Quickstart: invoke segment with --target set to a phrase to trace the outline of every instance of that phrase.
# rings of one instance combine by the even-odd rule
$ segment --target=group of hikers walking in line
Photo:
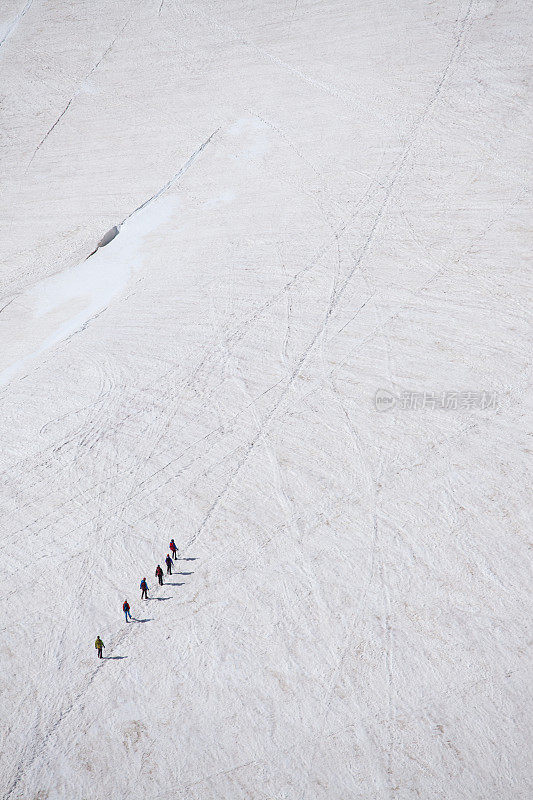
[[[177,560],[177,546],[172,538],[168,547],[172,554],[172,558],[169,552],[165,559],[166,568],[167,575],[172,575],[173,560]],[[148,599],[148,592],[149,588],[145,577],[140,581],[141,599]],[[103,658],[102,650],[105,649],[105,645],[99,635],[98,635],[95,641],[95,647],[99,658]],[[132,620],[129,603],[126,598],[123,604],[123,609],[126,623]],[[158,564],[155,571],[155,576],[158,580],[159,585],[163,585],[163,571],[160,565]]]

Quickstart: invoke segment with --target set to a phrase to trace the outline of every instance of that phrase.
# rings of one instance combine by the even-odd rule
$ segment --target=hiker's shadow
[[[141,623],[145,623],[154,619],[152,618],[141,619],[133,618],[132,616],[131,621],[134,622]]]
[[[182,576],[189,576],[195,573],[191,572],[184,572],[182,571],[178,573],[175,573]]]
[[[152,599],[150,600],[162,601],[171,599],[171,597],[154,597],[149,599]]]
[[[182,586],[185,584],[182,582],[168,582],[164,585],[171,586]]]
[[[108,656],[103,658],[106,660],[121,660],[126,658],[129,656]]]
[[[198,559],[195,557],[185,557],[180,559],[180,560],[185,561],[194,561]]]

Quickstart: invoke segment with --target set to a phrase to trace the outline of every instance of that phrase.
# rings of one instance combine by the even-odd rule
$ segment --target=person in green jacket
[[[102,658],[102,651],[103,647],[105,650],[105,646],[99,635],[98,635],[95,641],[95,647],[97,650],[99,659],[100,658]]]

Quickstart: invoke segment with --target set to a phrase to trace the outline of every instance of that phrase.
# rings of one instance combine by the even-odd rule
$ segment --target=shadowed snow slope
[[[16,297],[5,309],[0,319],[0,334],[4,345],[0,360],[0,385],[4,385],[38,356],[57,343],[63,341],[83,328],[90,319],[107,307],[114,297],[125,290],[129,279],[142,263],[142,246],[146,236],[157,228],[165,218],[164,203],[159,199],[154,207],[144,209],[121,226],[121,237],[117,238],[119,232],[116,226],[104,236],[96,251],[87,259],[75,266],[36,283]]]
[[[525,233],[530,215],[526,173],[528,4],[520,0],[325,2],[124,0],[72,4],[8,1],[0,15],[4,121],[0,295],[1,503],[0,796],[9,800],[524,800],[532,794],[527,761],[529,727],[528,452],[525,442],[529,361]],[[175,573],[158,589],[153,570],[163,562],[172,536],[181,550]],[[127,597],[135,620],[126,625],[120,608]],[[93,647],[97,633],[107,646],[100,662]],[[147,576],[150,599],[140,601],[139,581]],[[114,225],[119,234],[93,252]],[[375,407],[375,392],[393,402]]]

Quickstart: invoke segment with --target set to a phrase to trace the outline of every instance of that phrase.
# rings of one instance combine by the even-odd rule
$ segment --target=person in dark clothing
[[[172,574],[172,560],[169,554],[166,555],[165,561],[167,568],[167,574]]]
[[[160,565],[156,566],[155,575],[157,577],[159,584],[159,585],[163,585],[163,571]]]
[[[125,615],[125,619],[126,623],[131,619],[130,607],[128,602],[126,599],[123,604],[123,611]]]
[[[171,539],[169,546],[169,548],[172,553],[172,554],[174,561],[177,557],[177,547],[174,541],[174,539]]]
[[[99,636],[98,635],[95,641],[95,648],[97,649],[98,657],[99,658],[103,658],[102,651],[103,647],[105,650],[105,646],[103,642]]]
[[[141,599],[148,599],[148,593],[147,595],[148,589],[147,583],[145,578],[144,577],[140,583],[141,595]]]

